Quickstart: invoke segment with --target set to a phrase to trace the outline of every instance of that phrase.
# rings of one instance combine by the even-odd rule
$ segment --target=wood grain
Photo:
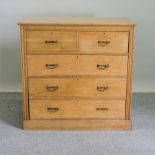
[[[28,19],[20,22],[21,46],[22,68],[23,103],[24,125],[24,129],[41,130],[131,130],[132,80],[133,63],[134,41],[134,30],[135,22],[126,19],[98,18],[61,18],[51,17],[49,18],[40,18]]]
[[[124,26],[135,25],[135,22],[133,20],[126,18],[115,18],[91,17],[34,17],[36,18],[31,18],[25,19],[18,23],[21,25],[75,25],[92,25],[90,26],[97,25],[108,25],[108,26],[112,25],[116,26],[119,25]]]
[[[102,97],[109,98],[107,97],[116,98],[126,99],[126,79],[124,78],[29,78],[29,96],[32,97],[79,97]],[[59,88],[54,91],[47,91],[47,87],[52,87],[52,90],[53,90],[53,87],[57,87]],[[109,87],[105,90],[101,91],[97,90],[97,87],[99,87],[99,89],[102,89],[102,87]]]
[[[133,70],[133,62],[134,46],[134,27],[131,27],[130,31],[130,35],[129,48],[129,52],[128,67],[128,71],[127,86],[127,95],[126,110],[126,119],[131,119],[131,114],[132,98],[132,86]]]
[[[102,56],[90,55],[29,55],[27,56],[28,68],[28,76],[33,77],[45,76],[60,75],[58,76],[67,75],[79,75],[77,76],[84,75],[95,75],[99,76],[100,75],[104,75],[111,76],[111,75],[115,76],[119,75],[120,76],[127,75],[127,65],[128,57],[126,56],[108,56],[100,55]],[[103,67],[106,66],[107,64],[107,67]]]
[[[131,130],[132,127],[131,120],[111,119],[86,119],[88,120],[75,119],[77,120],[73,119],[67,120],[61,119],[59,119],[54,120],[34,120],[24,121],[24,129],[31,130]]]
[[[67,31],[84,32],[89,32],[87,31],[94,32],[129,32],[130,30],[130,26],[125,26],[117,25],[119,26],[107,25],[109,26],[103,25],[94,25],[96,26],[88,25],[82,26],[78,25],[72,26],[74,25],[36,25],[38,26],[34,25],[24,25],[25,30],[28,31]]]
[[[84,53],[91,52],[89,51],[96,53],[127,53],[128,51],[128,32],[80,32],[79,35],[79,48],[80,52]],[[99,42],[108,42],[107,44],[103,44]]]
[[[22,68],[22,87],[23,103],[23,116],[24,120],[28,120],[29,118],[29,111],[28,96],[28,91],[27,76],[27,62],[25,58],[26,58],[25,47],[26,46],[25,41],[25,30],[23,26],[20,27],[20,31],[21,45],[20,43],[21,47],[21,62],[22,66],[21,64]]]
[[[125,118],[125,101],[123,100],[64,100],[49,100],[45,99],[41,100],[37,99],[31,99],[30,102],[30,118],[33,119],[42,119],[61,118],[78,118],[82,119],[87,118],[113,118],[118,119],[116,118],[123,119]]]
[[[52,52],[60,52],[64,53],[67,51],[71,51],[73,52],[77,50],[77,34],[76,32],[64,31],[27,31],[27,40],[26,38],[27,44],[27,53],[30,54],[37,54],[35,53],[44,54],[48,54],[46,53],[52,54]],[[49,43],[51,41],[57,42],[55,43]],[[48,41],[48,44],[47,42],[45,41]]]

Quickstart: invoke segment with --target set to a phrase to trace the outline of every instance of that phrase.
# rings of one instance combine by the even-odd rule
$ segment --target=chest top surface
[[[25,19],[23,20],[18,23],[20,25],[111,25],[118,26],[116,25],[123,26],[134,26],[135,24],[135,22],[133,20],[125,18],[112,18],[96,17],[41,17],[37,17],[35,18],[31,18]]]

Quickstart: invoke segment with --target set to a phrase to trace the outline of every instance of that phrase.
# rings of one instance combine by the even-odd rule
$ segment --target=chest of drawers
[[[24,129],[45,130],[131,130],[131,106],[132,88],[132,71],[134,44],[134,22],[126,19],[83,18],[56,18],[37,18],[24,20],[19,23],[21,35],[22,67],[23,99]]]

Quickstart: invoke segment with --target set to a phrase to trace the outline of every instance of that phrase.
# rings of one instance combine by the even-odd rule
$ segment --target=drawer
[[[113,118],[124,119],[125,117],[125,101],[123,100],[50,100],[44,99],[40,100],[36,99],[31,99],[30,102],[30,119],[44,119],[61,118],[65,118],[69,119],[74,118],[82,118],[80,119],[87,118]]]
[[[128,57],[126,56],[105,56],[101,55],[99,56],[91,55],[29,55],[27,56],[28,64],[28,75],[31,76],[41,76],[60,75],[127,75],[127,61]]]
[[[126,79],[124,78],[29,78],[29,96],[32,97],[95,97],[114,98],[126,98]]]
[[[128,51],[128,36],[129,36],[128,32],[80,32],[79,35],[79,46],[80,52],[89,53],[119,53],[117,54],[127,53]]]
[[[26,36],[27,36],[26,41],[27,45],[26,49],[28,54],[45,54],[57,52],[65,53],[66,51],[71,52],[69,51],[73,52],[77,50],[77,34],[76,32],[66,31],[27,31]]]

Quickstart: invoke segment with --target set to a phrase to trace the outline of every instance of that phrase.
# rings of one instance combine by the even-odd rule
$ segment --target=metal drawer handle
[[[96,108],[97,111],[108,111],[108,108]]]
[[[97,91],[104,91],[108,89],[110,87],[106,86],[102,86],[104,87],[97,86]]]
[[[46,89],[51,92],[58,90],[58,86],[47,86]]]
[[[100,69],[104,70],[105,69],[109,67],[111,65],[107,64],[97,64],[97,68]]]
[[[109,42],[111,41],[107,41],[105,40],[106,41],[99,40],[98,43],[99,46],[106,46],[111,43]]]
[[[45,43],[48,44],[57,44],[59,42],[56,40],[45,40]]]
[[[56,107],[57,108],[48,108],[46,109],[50,112],[56,112],[60,109]]]
[[[45,64],[46,68],[50,69],[54,69],[58,67],[58,64],[46,64],[46,66]]]

